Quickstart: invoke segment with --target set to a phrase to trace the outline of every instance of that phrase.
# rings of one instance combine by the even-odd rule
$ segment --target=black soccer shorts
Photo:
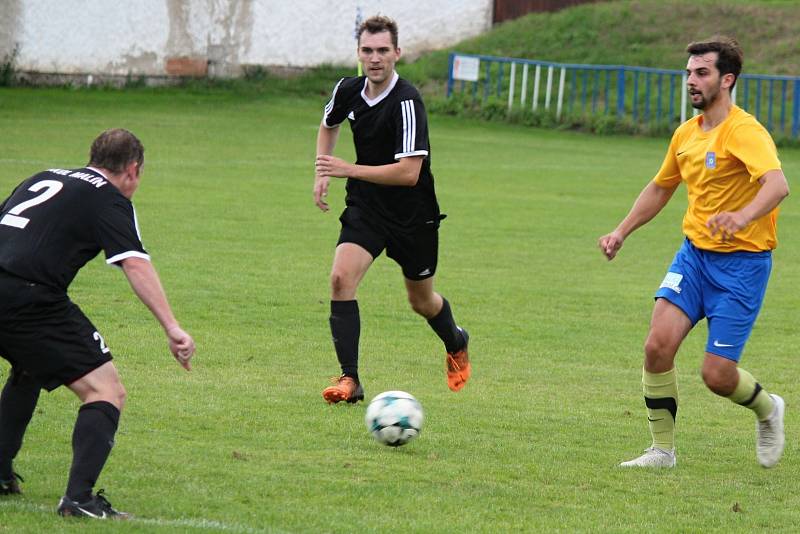
[[[354,243],[368,251],[376,259],[385,248],[388,257],[392,258],[401,267],[403,274],[407,279],[417,281],[429,278],[435,274],[438,260],[438,230],[441,217],[437,217],[429,223],[423,224],[410,231],[402,231],[391,227],[386,223],[354,206],[348,206],[339,218],[342,226],[337,245],[344,243]]]
[[[96,328],[64,292],[15,277],[0,271],[0,356],[9,361],[13,368],[25,371],[50,391],[62,385],[68,385],[111,360],[112,356]]]

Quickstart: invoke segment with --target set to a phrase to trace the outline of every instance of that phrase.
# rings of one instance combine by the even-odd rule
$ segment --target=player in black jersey
[[[195,349],[193,338],[180,327],[173,314],[156,273],[141,242],[131,198],[139,184],[145,152],[139,140],[127,130],[113,129],[103,133],[92,142],[88,167],[77,169],[51,168],[23,181],[0,206],[0,355],[11,364],[10,374],[0,397],[0,494],[20,493],[19,478],[12,467],[42,388],[50,391],[64,384],[82,400],[72,436],[73,458],[66,490],[57,510],[60,515],[102,518],[127,516],[113,508],[101,493],[92,494],[93,487],[111,450],[126,395],[103,337],[67,295],[67,288],[81,267],[103,250],[108,264],[121,267],[137,296],[148,307],[164,329],[171,352],[187,371]]]
[[[342,227],[335,254],[331,276],[332,289],[330,327],[342,375],[321,394],[328,403],[357,402],[365,397],[358,373],[358,347],[360,332],[360,319],[356,296],[357,287],[372,263],[384,251],[401,266],[409,301],[413,310],[424,317],[445,344],[448,384],[451,390],[459,391],[472,373],[467,351],[468,333],[455,324],[448,301],[433,290],[433,278],[437,265],[439,224],[444,215],[440,214],[431,173],[427,121],[423,102],[415,87],[398,76],[393,67],[400,56],[396,23],[387,17],[375,16],[366,20],[358,30],[358,57],[366,75],[339,80],[325,109],[318,135],[314,199],[320,210],[328,211],[326,200],[330,177],[347,178],[346,208],[340,218]],[[339,133],[339,124],[349,119],[357,156],[356,164],[351,164],[332,155]]]

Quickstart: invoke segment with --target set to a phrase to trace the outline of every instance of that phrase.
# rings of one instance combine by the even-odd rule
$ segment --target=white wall
[[[18,44],[17,70],[38,72],[155,75],[166,74],[167,59],[185,56],[223,65],[222,74],[238,72],[238,66],[249,64],[272,66],[306,67],[322,64],[355,64],[355,26],[358,17],[365,18],[378,13],[390,16],[398,22],[400,42],[404,55],[414,57],[425,51],[443,47],[488,30],[492,19],[492,0],[294,0],[0,0],[0,60]]]

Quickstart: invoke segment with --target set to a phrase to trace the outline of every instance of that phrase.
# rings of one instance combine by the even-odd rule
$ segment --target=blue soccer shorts
[[[680,308],[691,321],[693,326],[704,317],[708,320],[707,352],[738,362],[752,330],[763,301],[772,265],[771,251],[755,252],[742,251],[723,253],[698,249],[687,239],[677,253],[665,277],[656,293],[655,298],[664,298]]]

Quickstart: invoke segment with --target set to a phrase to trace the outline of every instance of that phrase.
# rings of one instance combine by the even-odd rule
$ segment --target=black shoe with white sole
[[[62,497],[57,510],[58,514],[64,517],[84,517],[96,519],[128,519],[131,515],[114,509],[111,504],[103,495],[104,490],[101,490],[88,501],[84,503],[79,503],[66,497]]]

